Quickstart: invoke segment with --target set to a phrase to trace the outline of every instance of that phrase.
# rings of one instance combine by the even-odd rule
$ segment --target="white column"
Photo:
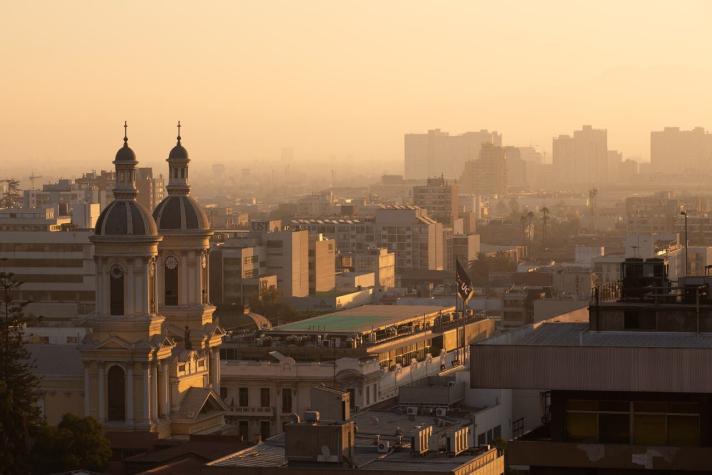
[[[128,425],[134,425],[134,380],[133,363],[129,363],[127,367],[126,402],[126,421]]]
[[[158,372],[157,363],[153,363],[151,366],[151,419],[158,421],[159,416],[158,409]]]
[[[105,393],[105,386],[106,382],[105,373],[103,365],[103,362],[99,362],[98,365],[98,414],[99,422],[102,423],[106,420],[105,411],[106,400]]]
[[[162,383],[163,393],[162,414],[164,418],[168,418],[170,413],[170,398],[169,375],[169,367],[167,363],[163,363],[161,367],[162,369]]]
[[[90,416],[91,406],[90,393],[91,395],[90,388],[90,380],[89,365],[85,363],[84,366],[84,412],[85,417]]]
[[[145,423],[148,423],[150,420],[149,405],[151,393],[150,388],[150,367],[145,362],[142,367],[143,379],[143,388],[142,392],[143,396],[143,418]]]

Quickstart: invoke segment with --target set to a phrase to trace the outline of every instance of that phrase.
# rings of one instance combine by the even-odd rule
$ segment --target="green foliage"
[[[81,469],[99,471],[105,469],[109,462],[112,454],[109,442],[104,435],[100,424],[94,419],[90,417],[79,417],[72,414],[65,414],[57,427],[45,425],[39,435],[33,448],[33,473],[53,473]]]
[[[2,301],[0,308],[0,474],[29,473],[31,447],[33,439],[41,429],[42,419],[36,401],[39,381],[32,371],[33,367],[31,357],[23,342],[23,327],[26,322],[23,313],[23,309],[27,302],[20,302],[15,297],[16,291],[21,284],[11,273],[0,272],[0,290]]]
[[[474,285],[480,287],[488,285],[490,273],[499,272],[512,272],[516,270],[516,262],[503,252],[498,252],[493,256],[488,256],[482,253],[479,254],[478,259],[471,264],[468,273]]]

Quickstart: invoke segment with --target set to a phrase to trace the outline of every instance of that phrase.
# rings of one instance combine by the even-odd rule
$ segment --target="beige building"
[[[460,209],[459,202],[459,186],[455,183],[448,183],[443,176],[436,178],[428,178],[427,184],[413,187],[413,204],[426,210],[429,216],[435,220],[448,226],[452,226],[459,216]]]
[[[425,134],[406,134],[404,138],[405,173],[405,179],[425,179],[441,175],[449,179],[461,177],[465,162],[478,159],[483,144],[491,144],[500,146],[502,142],[502,136],[498,132],[483,130],[476,132],[469,132],[459,135],[452,136],[438,129],[430,130]]]
[[[94,417],[102,424],[117,448],[123,448],[127,440],[118,433],[135,432],[136,444],[151,438],[211,432],[220,429],[224,423],[224,408],[216,391],[220,383],[219,347],[224,333],[212,322],[213,306],[208,303],[208,240],[211,233],[204,213],[189,195],[187,151],[180,145],[180,136],[168,159],[170,171],[169,195],[156,209],[153,216],[136,201],[135,172],[137,161],[125,138],[123,147],[118,151],[114,162],[116,169],[115,200],[107,206],[99,219],[93,236],[96,289],[95,312],[86,319],[87,334],[79,345],[39,345],[43,358],[50,361],[37,367],[41,375],[42,405],[50,423],[55,423],[64,412],[73,412]],[[61,370],[54,369],[61,356]]]
[[[561,135],[553,139],[553,164],[559,183],[568,185],[577,184],[594,185],[608,182],[608,160],[607,129],[594,129],[589,125],[584,125],[581,130],[574,131],[573,136]]]
[[[320,234],[309,234],[309,293],[314,294],[333,291],[335,287],[336,259],[336,246],[333,239],[328,239]]]
[[[666,127],[661,131],[651,131],[650,148],[651,165],[654,171],[669,174],[678,174],[686,172],[709,172],[712,155],[712,135],[701,127],[697,127],[691,130],[681,130],[677,127]]]
[[[490,144],[486,144],[482,146],[479,159],[466,162],[461,177],[460,184],[463,192],[481,195],[500,195],[506,193],[508,184],[507,171],[507,161],[504,147]]]
[[[8,228],[0,232],[0,268],[5,272],[13,272],[23,284],[18,291],[17,298],[31,301],[25,309],[26,314],[43,317],[46,321],[71,320],[93,314],[95,299],[95,266],[93,256],[93,247],[89,240],[91,231],[74,231],[60,232],[55,219],[45,219],[46,213],[50,214],[54,211],[50,208],[46,210],[18,210],[14,218],[10,218],[6,210],[0,210],[0,225]],[[35,218],[28,216],[37,216],[42,211],[41,217]],[[8,217],[2,218],[4,212]]]
[[[354,272],[374,272],[376,277],[376,292],[384,292],[395,287],[395,254],[389,251],[385,248],[371,248],[364,252],[352,255],[352,264]]]
[[[279,292],[286,297],[305,297],[309,295],[309,235],[308,231],[297,231],[285,230],[265,234],[264,239],[267,269],[267,274],[276,274]]]

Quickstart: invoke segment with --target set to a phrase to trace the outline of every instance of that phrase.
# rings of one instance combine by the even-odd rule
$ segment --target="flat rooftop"
[[[273,331],[286,333],[295,332],[311,332],[362,333],[387,327],[399,323],[406,323],[410,321],[440,312],[446,313],[454,310],[454,306],[450,307],[418,305],[365,305],[360,307],[344,310],[278,326]]]
[[[552,322],[554,323],[544,323],[528,331],[514,332],[509,340],[495,339],[484,341],[478,344],[487,345],[535,346],[568,347],[638,347],[661,348],[712,348],[712,333],[707,333],[640,331],[590,331],[588,323]]]

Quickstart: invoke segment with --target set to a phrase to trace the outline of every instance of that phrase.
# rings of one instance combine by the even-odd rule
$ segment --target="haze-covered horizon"
[[[483,129],[500,131],[505,145],[534,146],[550,156],[552,138],[589,124],[608,130],[608,148],[648,161],[650,132],[668,126],[712,128],[706,109],[712,98],[712,70],[706,62],[712,48],[708,26],[712,5],[704,1],[664,2],[468,2],[359,2],[217,1],[207,5],[190,2],[84,2],[6,2],[0,27],[0,50],[5,68],[0,79],[1,172],[13,173],[13,168],[80,170],[108,168],[121,142],[123,120],[129,121],[129,140],[143,166],[165,167],[164,159],[175,142],[175,121],[183,121],[183,138],[196,165],[219,163],[242,167],[279,160],[283,147],[293,148],[295,165],[329,161],[337,166],[354,162],[393,173],[402,170],[403,135],[438,128],[454,134]]]

